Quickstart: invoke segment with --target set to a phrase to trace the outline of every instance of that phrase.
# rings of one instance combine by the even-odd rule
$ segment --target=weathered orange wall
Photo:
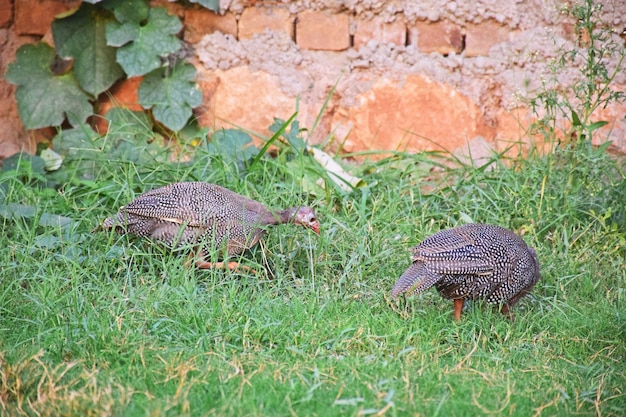
[[[514,142],[527,146],[531,138],[526,130],[534,118],[527,101],[536,94],[547,74],[545,68],[558,52],[556,44],[574,48],[573,22],[559,8],[562,2],[520,2],[513,0],[492,1],[392,0],[384,2],[315,0],[225,1],[219,14],[202,8],[159,0],[151,2],[165,7],[184,21],[183,38],[194,47],[199,86],[204,93],[204,105],[196,112],[201,124],[215,128],[239,126],[266,136],[274,117],[286,119],[298,108],[301,126],[310,129],[319,115],[319,123],[308,139],[315,144],[327,140],[348,153],[366,150],[459,150],[478,143],[474,153],[507,148]],[[0,3],[0,70],[3,75],[19,46],[42,38],[50,40],[49,25],[55,15],[78,5],[80,1],[46,0],[16,0]],[[0,158],[23,148],[32,151],[37,140],[50,135],[50,131],[24,131],[19,121],[14,97],[15,87],[0,79]],[[626,106],[612,105],[597,116],[612,122],[596,140],[612,140],[616,149],[626,153]],[[602,20],[621,34],[626,26],[626,3],[605,0]],[[137,80],[129,80],[113,88],[115,101],[135,106]],[[559,75],[565,88],[574,81],[578,71],[573,66]],[[615,89],[625,90],[626,71],[616,77]],[[103,102],[97,108],[106,112],[111,103]]]

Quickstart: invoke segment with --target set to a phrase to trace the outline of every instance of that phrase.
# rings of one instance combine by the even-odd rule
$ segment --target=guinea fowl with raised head
[[[399,278],[390,294],[394,297],[404,292],[418,294],[434,286],[443,298],[454,300],[454,318],[459,321],[465,300],[483,299],[492,304],[502,304],[502,313],[508,315],[510,307],[531,290],[540,278],[538,262],[536,252],[517,235],[509,230],[498,226],[485,224],[468,224],[441,231],[429,237],[411,250],[413,263]]]
[[[179,182],[148,191],[121,208],[115,216],[106,219],[101,226],[105,229],[114,228],[120,234],[132,234],[140,237],[162,242],[173,248],[190,245],[198,248],[197,267],[206,268],[226,266],[233,269],[239,265],[235,262],[208,262],[204,259],[209,253],[224,250],[226,257],[233,257],[254,246],[265,234],[267,226],[289,223],[297,224],[320,234],[320,227],[313,208],[305,206],[294,207],[283,210],[271,210],[261,203],[214,184],[199,182]]]

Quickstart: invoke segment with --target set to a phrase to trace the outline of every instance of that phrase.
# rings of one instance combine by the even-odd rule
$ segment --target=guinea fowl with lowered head
[[[468,224],[441,231],[429,237],[411,250],[413,263],[400,277],[390,293],[394,297],[403,292],[410,292],[417,294],[435,286],[442,297],[454,300],[454,318],[459,321],[465,300],[483,299],[492,304],[502,304],[502,313],[508,315],[510,307],[531,290],[540,278],[538,262],[536,252],[517,235],[509,230],[495,225],[479,224]]]
[[[206,268],[227,266],[232,269],[238,267],[236,262],[224,262],[211,263],[204,259],[212,251],[224,251],[227,257],[233,257],[254,246],[265,234],[267,226],[289,223],[297,224],[320,234],[320,227],[313,208],[305,206],[294,207],[283,210],[272,211],[260,202],[250,199],[218,185],[200,182],[179,182],[148,191],[121,208],[115,216],[105,219],[101,227],[107,229],[114,228],[119,234],[132,234],[140,237],[162,242],[173,248],[190,245],[198,248],[197,267]]]

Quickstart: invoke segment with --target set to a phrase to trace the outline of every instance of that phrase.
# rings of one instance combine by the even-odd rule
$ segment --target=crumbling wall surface
[[[311,143],[332,143],[334,148],[349,152],[376,150],[454,150],[478,144],[481,149],[503,150],[516,143],[526,147],[533,138],[527,131],[535,117],[529,102],[556,75],[561,91],[568,92],[580,76],[582,57],[553,74],[549,66],[563,51],[574,50],[583,34],[575,32],[573,19],[563,9],[573,3],[554,0],[388,0],[221,0],[219,14],[198,6],[163,0],[151,0],[152,6],[164,6],[185,23],[181,35],[192,47],[204,103],[196,112],[201,125],[216,128],[239,126],[266,136],[275,116],[286,121],[297,109],[301,126],[307,128]],[[3,46],[0,69],[4,71],[19,45],[41,38],[50,38],[49,25],[55,14],[76,6],[79,0],[17,0],[0,7],[0,41]],[[42,132],[25,132],[18,121],[13,87],[0,78],[0,158],[23,145],[33,151],[33,139]],[[593,116],[611,122],[596,137],[597,141],[612,140],[614,149],[626,153],[626,105],[613,104]],[[614,40],[624,48],[626,23],[626,2],[619,0],[600,0],[600,26],[614,30]],[[115,85],[112,100],[136,107],[136,78]],[[624,91],[626,83],[625,69],[615,76],[613,88]],[[619,64],[618,52],[605,56],[609,69]],[[37,10],[38,19],[32,19],[32,10]]]
[[[28,140],[19,122],[17,111],[17,107],[14,98],[15,88],[0,78],[0,158],[19,152],[24,142]],[[14,44],[15,40],[10,35],[9,31],[5,29],[0,29],[0,50],[17,50]],[[7,65],[6,58],[0,59],[0,74],[5,74]],[[24,144],[28,150],[33,148],[32,144]]]
[[[338,13],[348,12],[363,18],[370,19],[376,17],[388,22],[401,18],[410,23],[420,20],[438,21],[443,19],[447,19],[459,24],[472,23],[479,23],[487,19],[493,19],[512,27],[530,27],[538,21],[548,24],[555,23],[558,19],[560,8],[564,2],[536,0],[527,1],[521,0],[496,0],[466,1],[432,0],[428,1],[420,0],[346,0],[342,1],[334,0],[279,0],[271,3],[286,7],[293,14],[309,10],[322,10]],[[236,13],[240,13],[253,2],[243,0],[221,1],[221,12],[232,11]],[[260,4],[265,3],[261,1],[255,3]]]
[[[355,0],[341,1],[273,1],[271,8],[287,9],[295,25],[294,34],[269,28],[248,38],[216,32],[205,35],[195,46],[202,78],[210,85],[206,111],[201,116],[202,122],[216,126],[245,125],[263,133],[274,115],[285,119],[294,111],[297,98],[300,121],[309,128],[322,112],[322,122],[310,138],[314,142],[333,138],[347,151],[394,149],[414,151],[425,149],[453,150],[465,147],[478,138],[485,139],[494,149],[502,150],[514,143],[530,141],[528,129],[535,116],[529,103],[553,77],[550,66],[564,51],[576,49],[577,36],[572,18],[564,11],[567,4],[557,1],[441,1],[397,0],[393,1]],[[324,39],[325,26],[313,35],[300,29],[299,15],[316,11],[320,20],[333,15],[350,14],[350,48],[308,48],[304,45],[333,43]],[[613,140],[615,149],[626,151],[625,106],[613,105],[596,116],[611,122],[597,141]],[[626,2],[603,1],[600,16],[604,25],[615,29],[615,42],[624,45],[619,35],[626,26]],[[560,89],[566,92],[581,77],[582,55],[578,60],[556,72]],[[222,2],[222,14],[241,13],[240,26],[245,23],[248,1]],[[614,87],[623,90],[626,85],[626,70],[615,76]],[[611,70],[619,63],[619,55],[605,57]],[[232,85],[244,86],[240,100],[234,99],[237,90]],[[257,10],[270,10],[257,1]],[[406,35],[393,37],[393,31]]]

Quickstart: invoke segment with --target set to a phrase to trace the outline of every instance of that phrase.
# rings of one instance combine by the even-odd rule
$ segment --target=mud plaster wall
[[[455,150],[474,146],[473,154],[503,149],[515,143],[531,141],[527,129],[534,118],[528,104],[548,77],[547,65],[558,55],[559,49],[574,49],[577,36],[573,29],[574,22],[563,12],[564,2],[499,0],[470,1],[414,0],[222,1],[220,13],[214,14],[202,8],[159,0],[151,3],[165,6],[184,21],[183,37],[192,47],[205,105],[196,113],[202,125],[215,128],[239,126],[265,135],[275,116],[286,120],[297,108],[300,124],[309,130],[311,143],[332,142],[332,148],[350,152],[385,149],[414,151],[438,149]],[[626,153],[626,108],[622,105],[612,105],[597,116],[611,122],[596,139],[613,141],[615,149]],[[623,33],[626,26],[626,2],[619,0],[602,0],[602,24],[614,29],[616,40],[623,45]],[[136,107],[136,79],[116,86],[115,100]],[[0,42],[16,45],[33,36],[23,31],[15,34],[15,24],[10,22],[0,35]],[[24,132],[18,124],[11,139],[14,147],[26,144],[32,147],[33,132]],[[578,68],[574,65],[559,73],[559,81],[566,91],[579,75]],[[616,76],[614,88],[624,91],[626,70]],[[617,64],[617,56],[608,57],[610,67]],[[14,7],[12,22],[19,18]],[[55,4],[69,2],[46,0]],[[23,0],[40,3],[47,1]]]
[[[286,119],[295,109],[295,100],[299,98],[299,119],[309,128],[320,114],[327,98],[331,98],[311,139],[317,142],[332,138],[348,152],[381,149],[419,150],[467,148],[467,142],[500,150],[515,142],[531,140],[526,131],[533,119],[528,104],[549,76],[546,65],[558,55],[559,49],[575,49],[574,22],[563,13],[564,3],[553,1],[362,1],[327,1],[274,2],[268,7],[257,1],[257,8],[286,10],[295,25],[294,34],[281,30],[265,31],[246,38],[216,32],[205,36],[196,44],[196,53],[201,65],[201,79],[208,83],[212,98],[202,119],[207,124],[226,127],[231,122],[248,127],[252,125],[262,133],[274,115]],[[303,39],[301,33],[305,32],[303,14],[318,11],[318,21],[333,16],[349,15],[350,46],[346,49],[329,47],[313,51],[310,45],[333,44],[333,39],[324,39],[324,33],[342,22],[331,21],[316,32],[303,34],[316,39]],[[598,139],[612,139],[617,149],[625,150],[624,106],[613,106],[599,116],[612,122]],[[604,0],[601,18],[605,25],[620,34],[626,26],[626,3]],[[246,23],[247,3],[234,1],[222,4],[222,13],[238,15],[240,29]],[[573,66],[559,73],[559,81],[566,90],[579,76],[578,68]],[[626,82],[626,71],[616,77],[615,88],[623,89]],[[609,66],[617,64],[614,56]]]

